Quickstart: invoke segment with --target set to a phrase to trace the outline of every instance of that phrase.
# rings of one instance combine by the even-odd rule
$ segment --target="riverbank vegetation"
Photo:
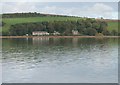
[[[0,27],[2,34],[3,35],[7,36],[14,35],[19,36],[29,34],[27,35],[32,35],[32,32],[35,31],[45,31],[51,34],[55,31],[59,32],[62,35],[72,35],[72,30],[77,30],[79,33],[79,35],[89,35],[93,36],[97,34],[98,33],[102,33],[104,35],[113,36],[117,36],[118,34],[118,22],[105,21],[104,19],[97,20],[93,18],[86,18],[70,16],[61,15],[57,15],[43,14],[38,13],[34,12],[36,13],[21,13],[7,14],[3,14],[2,19],[2,27]]]
[[[28,35],[32,35],[32,32],[37,31],[45,31],[52,34],[53,32],[54,34],[54,31],[58,32],[62,35],[73,35],[72,32],[72,30],[80,32],[77,34],[80,35],[86,35],[95,36],[96,33],[103,33],[104,35],[108,35],[110,34],[108,30],[106,29],[107,25],[107,23],[103,21],[97,21],[92,19],[88,19],[84,20],[80,19],[82,20],[72,21],[59,21],[47,22],[31,23],[25,23],[12,25],[9,32],[10,32],[10,35],[19,36],[25,35],[28,34]]]

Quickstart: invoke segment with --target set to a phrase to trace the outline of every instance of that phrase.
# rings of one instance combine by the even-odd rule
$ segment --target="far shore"
[[[7,38],[120,38],[120,36],[0,36],[1,39],[4,38],[2,39]]]

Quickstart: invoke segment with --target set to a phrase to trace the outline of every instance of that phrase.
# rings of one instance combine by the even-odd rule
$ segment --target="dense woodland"
[[[62,35],[72,35],[72,30],[77,30],[79,33],[79,35],[86,35],[93,36],[97,34],[98,33],[102,33],[104,35],[111,35],[111,33],[106,29],[107,27],[107,23],[104,21],[89,19],[89,18],[85,20],[83,20],[83,19],[75,21],[62,21],[46,22],[30,23],[26,23],[16,24],[11,26],[9,35],[19,36],[29,34],[27,35],[32,35],[32,32],[35,31],[45,31],[52,34],[55,31],[59,32]]]

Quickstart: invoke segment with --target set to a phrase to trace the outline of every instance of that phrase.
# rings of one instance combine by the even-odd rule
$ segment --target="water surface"
[[[118,81],[118,43],[118,39],[113,39],[115,38],[109,39],[105,39],[85,38],[35,38],[26,38],[24,39],[3,39],[2,44],[3,42],[2,57],[2,64],[3,68],[2,69],[3,73],[2,80],[5,83],[117,83]]]

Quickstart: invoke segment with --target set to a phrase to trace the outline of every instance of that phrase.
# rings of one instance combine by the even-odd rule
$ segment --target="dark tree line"
[[[18,13],[6,14],[2,14],[2,18],[17,18],[30,17],[39,17],[48,16],[59,17],[57,16],[65,17],[69,17],[64,15],[59,15],[47,14],[43,14],[35,12],[34,13],[30,12],[28,13]]]
[[[93,36],[97,33],[101,33],[105,35],[111,35],[111,34],[107,29],[107,23],[105,21],[101,20],[89,19],[90,18],[83,20],[83,19],[75,21],[61,21],[45,22],[30,23],[26,23],[16,24],[11,26],[8,34],[11,35],[18,36],[27,35],[25,34],[32,35],[32,32],[35,31],[45,31],[52,34],[55,31],[59,32],[62,35],[72,35],[72,30],[77,30],[79,33],[79,35],[86,35]],[[114,33],[116,33],[115,30]]]

